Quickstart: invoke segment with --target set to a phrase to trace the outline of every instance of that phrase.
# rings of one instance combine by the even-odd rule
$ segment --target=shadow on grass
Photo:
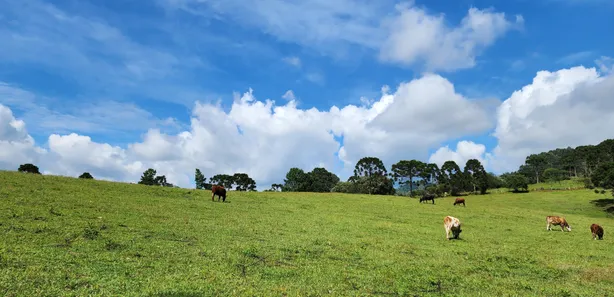
[[[614,199],[595,199],[597,200],[592,200],[591,203],[598,207],[604,208],[603,209],[604,211],[611,214],[614,214]]]
[[[205,296],[205,295],[201,293],[189,292],[160,292],[162,293],[153,294],[148,296],[155,297],[198,297]]]
[[[510,193],[519,194],[528,193],[531,191],[527,190],[514,190],[509,192],[512,192]]]

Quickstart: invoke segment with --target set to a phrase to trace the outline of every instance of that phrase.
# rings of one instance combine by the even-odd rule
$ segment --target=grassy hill
[[[390,196],[266,192],[260,193],[230,192],[226,203],[211,202],[210,192],[48,176],[0,172],[0,295],[9,296],[300,296],[613,296],[614,276],[614,219],[591,201],[599,199],[610,202],[611,197],[588,190],[497,194],[467,197],[467,208],[452,206],[453,198],[436,199],[436,204],[419,204],[416,199]],[[462,240],[446,241],[443,223],[444,215],[457,216],[463,223]],[[545,215],[564,215],[572,226],[572,232],[546,231]],[[598,223],[606,229],[604,241],[592,241],[589,229],[590,223]]]

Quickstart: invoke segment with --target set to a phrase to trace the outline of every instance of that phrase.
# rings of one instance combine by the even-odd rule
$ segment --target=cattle
[[[460,220],[454,217],[450,216],[446,216],[444,219],[444,226],[446,233],[446,237],[449,241],[450,239],[450,232],[452,232],[453,236],[454,239],[458,239],[459,236],[462,231],[461,228],[461,224]]]
[[[572,231],[570,226],[565,219],[565,218],[557,216],[548,216],[546,217],[547,223],[547,230],[551,230],[551,226],[554,225],[558,225],[561,227],[561,231],[564,232],[564,229],[567,229],[568,231]]]
[[[601,240],[603,239],[604,231],[604,230],[600,225],[596,224],[592,224],[590,227],[590,231],[591,229],[593,239],[596,240],[597,238],[598,237],[600,241]]]
[[[432,200],[432,204],[434,204],[435,196],[434,194],[426,194],[421,197],[419,202],[422,203],[424,201]]]
[[[218,202],[222,197],[222,201],[225,202],[226,196],[226,190],[223,186],[217,185],[213,185],[211,190],[212,192],[212,201],[215,201],[214,198],[216,194],[218,197]]]
[[[453,204],[454,206],[458,204],[463,204],[463,206],[467,206],[465,204],[465,199],[463,198],[456,198],[454,204]]]

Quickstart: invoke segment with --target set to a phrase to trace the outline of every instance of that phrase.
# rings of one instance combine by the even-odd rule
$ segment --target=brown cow
[[[453,236],[454,239],[458,239],[459,236],[462,231],[461,228],[461,224],[460,220],[454,217],[450,216],[446,216],[444,219],[444,227],[446,231],[446,237],[449,241],[450,239],[450,232],[452,232]]]
[[[454,206],[458,204],[463,204],[463,206],[467,206],[465,204],[465,199],[463,198],[456,198],[454,204],[453,204]]]
[[[592,234],[593,239],[596,240],[597,238],[598,237],[600,241],[601,240],[603,239],[604,231],[602,227],[600,225],[596,224],[592,224],[590,227]]]
[[[551,230],[551,226],[554,225],[558,225],[561,227],[561,231],[564,232],[564,228],[571,232],[571,228],[570,226],[565,219],[565,218],[557,216],[548,216],[546,217],[547,221],[547,230]]]
[[[214,199],[215,195],[218,195],[218,201],[220,200],[220,196],[223,200],[221,201],[225,202],[226,196],[226,190],[223,186],[217,185],[213,185],[211,191],[212,189],[212,201],[216,201]]]

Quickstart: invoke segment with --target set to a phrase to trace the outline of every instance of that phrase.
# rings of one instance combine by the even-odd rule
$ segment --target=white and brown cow
[[[444,225],[446,232],[446,237],[449,241],[450,239],[450,232],[452,232],[453,236],[454,239],[458,239],[459,236],[462,231],[461,228],[461,224],[460,220],[454,217],[450,216],[446,216],[444,219]]]
[[[548,216],[546,217],[547,223],[547,230],[551,230],[551,226],[554,225],[558,225],[561,227],[561,231],[564,232],[564,228],[571,232],[571,228],[570,226],[565,219],[565,218],[558,216]]]

